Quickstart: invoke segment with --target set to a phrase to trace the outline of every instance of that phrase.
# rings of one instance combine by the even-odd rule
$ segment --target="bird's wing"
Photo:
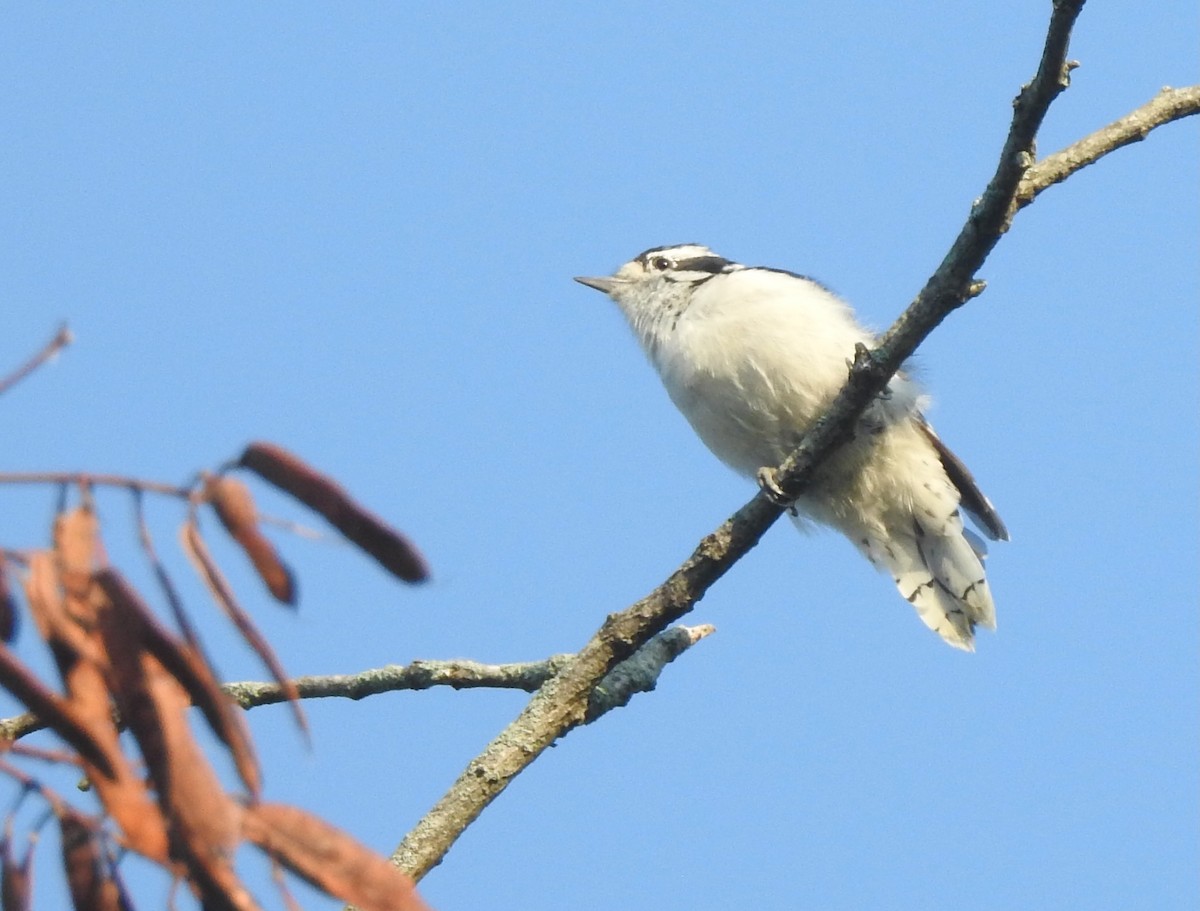
[[[1005,541],[1009,540],[1008,530],[990,501],[981,491],[971,473],[962,462],[940,439],[929,424],[922,417],[919,424],[926,436],[935,449],[951,483],[957,488],[960,494],[962,507],[971,515],[990,538]]]

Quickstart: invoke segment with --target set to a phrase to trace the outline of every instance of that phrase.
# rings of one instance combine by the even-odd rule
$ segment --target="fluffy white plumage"
[[[873,336],[857,323],[848,305],[816,281],[786,271],[739,265],[698,244],[649,249],[620,268],[612,277],[576,279],[609,295],[624,313],[672,399],[708,448],[733,469],[751,478],[783,461],[844,384],[856,343],[872,343]],[[951,645],[971,651],[975,625],[995,629],[995,610],[983,568],[984,542],[963,527],[960,504],[990,538],[1008,540],[1007,530],[962,463],[939,440],[921,414],[926,399],[913,379],[901,373],[865,414],[854,438],[823,465],[808,492],[796,504],[799,525],[807,518],[840,530],[876,567],[890,573],[902,595],[914,605],[921,619]]]

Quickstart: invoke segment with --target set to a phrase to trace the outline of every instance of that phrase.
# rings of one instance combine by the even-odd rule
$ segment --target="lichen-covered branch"
[[[357,700],[387,692],[427,689],[442,686],[458,689],[517,689],[533,693],[575,656],[563,653],[540,661],[499,664],[490,664],[463,659],[445,660],[417,660],[405,665],[392,665],[351,674],[305,676],[292,679],[301,699],[342,698]],[[688,648],[712,632],[714,627],[703,625],[695,627],[677,626],[661,633],[619,665],[598,684],[591,698],[591,720],[612,709],[626,704],[633,695],[650,690],[666,665]],[[264,682],[227,683],[222,687],[244,709],[284,702],[286,698],[278,684]]]
[[[1061,150],[1046,157],[1032,165],[1024,174],[1017,191],[1015,202],[1018,209],[1027,205],[1042,192],[1110,153],[1129,144],[1143,140],[1155,128],[1200,112],[1200,85],[1181,88],[1164,88],[1150,101],[1121,118]]]
[[[338,698],[357,700],[387,692],[427,689],[442,686],[458,689],[517,689],[533,693],[575,657],[567,653],[532,662],[490,664],[463,659],[445,660],[416,660],[407,665],[392,665],[351,674],[305,676],[292,679],[301,699]],[[598,684],[589,699],[588,722],[627,703],[634,695],[652,690],[666,665],[715,630],[710,624],[691,627],[677,626],[664,631],[615,668]],[[222,688],[244,709],[281,703],[287,699],[278,683],[249,681],[223,684]],[[0,720],[0,740],[12,742],[45,727],[33,712]]]
[[[338,698],[358,700],[383,693],[406,690],[422,690],[444,685],[456,689],[481,688],[516,689],[533,692],[569,659],[570,655],[558,655],[540,661],[499,664],[490,664],[464,659],[438,660],[415,660],[406,665],[391,665],[349,674],[299,676],[291,680],[301,699]],[[243,709],[285,702],[287,698],[276,683],[248,681],[225,684],[224,688]]]

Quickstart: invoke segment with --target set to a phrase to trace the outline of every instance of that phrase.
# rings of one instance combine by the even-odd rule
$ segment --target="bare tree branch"
[[[686,561],[658,588],[624,611],[612,614],[573,660],[535,694],[520,715],[491,742],[398,847],[392,859],[417,880],[440,861],[460,834],[505,787],[547,747],[586,719],[588,695],[610,668],[670,623],[680,619],[729,568],[755,545],[783,511],[761,493],[705,538]],[[1014,197],[1021,178],[1033,159],[1033,141],[1051,101],[1068,85],[1067,44],[1084,0],[1056,0],[1039,68],[1033,80],[1021,90],[1014,103],[1014,116],[996,171],[942,264],[873,352],[860,347],[846,385],[821,420],[806,435],[801,445],[775,472],[775,480],[787,495],[794,497],[806,488],[820,462],[851,435],[858,417],[917,346],[951,312],[983,289],[973,277],[1011,221]]]
[[[574,655],[564,654],[533,662],[490,664],[468,660],[416,660],[407,665],[390,665],[353,674],[304,676],[292,679],[301,699],[338,698],[357,700],[387,692],[447,686],[456,689],[490,688],[495,689],[518,689],[533,693],[571,661]],[[693,627],[679,626],[664,631],[615,668],[597,685],[589,700],[587,722],[628,703],[635,694],[651,691],[665,666],[716,629],[708,624]],[[287,698],[277,683],[251,681],[222,684],[222,689],[244,709],[287,702]],[[30,712],[0,720],[0,741],[13,742],[46,726]]]
[[[26,712],[19,715],[0,720],[0,741],[11,742],[46,727],[36,715],[30,712]]]
[[[1143,140],[1155,128],[1200,112],[1200,85],[1183,88],[1164,88],[1150,101],[1114,122],[1065,148],[1038,161],[1026,171],[1017,190],[1015,204],[1018,209],[1027,205],[1042,192],[1110,153],[1126,145]]]
[[[49,361],[61,350],[71,344],[73,337],[68,327],[64,324],[59,329],[51,340],[37,353],[26,362],[6,377],[0,379],[0,394],[4,393]]]
[[[490,664],[467,660],[416,660],[407,665],[392,665],[348,675],[305,676],[292,679],[302,699],[335,697],[358,700],[386,692],[447,686],[457,689],[487,688],[512,689],[534,692],[570,662],[574,656],[564,654],[533,662]],[[661,633],[610,672],[597,686],[590,700],[589,721],[628,702],[633,695],[650,690],[664,667],[691,646],[714,631],[711,625],[694,627],[677,626]],[[245,709],[284,702],[285,698],[278,685],[264,682],[226,683],[223,688]]]
[[[63,472],[0,472],[0,484],[38,484],[108,486],[124,488],[132,491],[154,493],[185,499],[189,499],[193,492],[191,487],[112,474],[62,471]]]

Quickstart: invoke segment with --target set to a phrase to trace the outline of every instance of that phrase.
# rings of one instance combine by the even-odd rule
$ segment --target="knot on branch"
[[[879,356],[862,342],[858,342],[855,346],[854,358],[850,365],[850,376],[853,381],[861,383],[871,380],[880,381],[885,379],[885,369]]]
[[[1060,73],[1058,83],[1060,91],[1070,87],[1071,79],[1071,73],[1080,66],[1080,62],[1076,60],[1068,60],[1063,63]]]

